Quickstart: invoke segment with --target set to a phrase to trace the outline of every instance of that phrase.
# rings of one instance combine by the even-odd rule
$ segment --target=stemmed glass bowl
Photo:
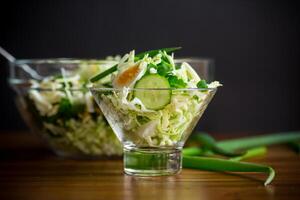
[[[171,175],[176,174],[181,170],[182,156],[181,152],[185,142],[194,128],[216,92],[216,88],[207,88],[203,89],[195,88],[178,89],[166,88],[140,88],[136,89],[126,88],[119,89],[111,88],[102,88],[97,86],[89,88],[108,122],[116,135],[123,145],[124,159],[124,170],[126,174],[141,176],[150,176]],[[134,96],[135,92],[142,92],[144,96],[149,97],[146,101],[154,101],[162,95],[170,94],[170,102],[162,108],[155,110],[145,108],[141,101]]]

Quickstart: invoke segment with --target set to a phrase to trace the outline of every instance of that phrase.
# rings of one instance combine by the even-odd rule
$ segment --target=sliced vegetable
[[[136,65],[132,66],[119,73],[115,78],[113,82],[114,89],[115,88],[119,88],[128,87],[134,84],[137,80],[143,76],[146,70],[146,66],[145,68],[141,68],[143,67],[139,65]]]
[[[160,87],[161,88],[170,88],[169,82],[166,78],[156,74],[152,74],[145,76],[136,83],[135,87],[134,96],[141,100],[147,109],[158,110],[163,108],[168,104],[170,103],[171,99],[171,90],[159,90]],[[144,88],[142,89],[149,88],[157,88],[158,90],[137,90],[140,88]]]
[[[273,168],[265,165],[255,164],[251,163],[234,161],[217,158],[200,157],[190,156],[183,156],[183,167],[188,168],[204,170],[223,172],[258,172],[267,173],[269,177],[265,180],[264,185],[267,185],[273,180],[275,176],[275,172]]]

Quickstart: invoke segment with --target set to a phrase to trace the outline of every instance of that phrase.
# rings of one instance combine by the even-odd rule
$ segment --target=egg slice
[[[117,74],[118,75],[114,78],[113,83],[114,88],[133,87],[136,81],[140,79],[145,73],[147,68],[147,64],[141,63],[128,67]]]

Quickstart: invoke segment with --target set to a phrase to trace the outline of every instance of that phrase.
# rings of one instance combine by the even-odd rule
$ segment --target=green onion
[[[212,155],[212,152],[208,150],[204,150],[203,148],[193,147],[188,147],[187,148],[183,148],[182,152],[184,154],[182,155],[193,156],[203,156]]]
[[[203,79],[201,80],[197,83],[197,87],[200,88],[208,88],[208,86],[205,80]]]
[[[229,160],[236,161],[246,160],[247,159],[259,156],[262,156],[266,154],[267,152],[267,148],[265,147],[258,147],[254,148],[247,150],[245,154],[244,155],[230,158]]]
[[[135,56],[135,61],[141,59],[142,59],[147,53],[149,57],[152,57],[156,55],[161,51],[163,52],[164,50],[166,53],[170,53],[175,51],[181,49],[181,47],[173,47],[169,48],[165,48],[154,50],[147,51],[140,53],[136,55]]]
[[[300,132],[285,132],[287,133],[282,132],[282,133],[258,136],[249,137],[237,139],[224,140],[219,142],[217,142],[217,146],[223,149],[230,150],[247,149],[260,146],[265,146],[282,143],[286,143],[294,141],[300,140]]]
[[[96,75],[90,79],[91,82],[95,82],[101,79],[114,72],[117,71],[117,66],[118,66],[117,64],[112,67],[99,74]]]
[[[295,152],[299,154],[300,152],[300,143],[295,141],[291,142],[288,143],[289,147],[291,147]]]
[[[230,150],[223,149],[223,148],[218,146],[214,138],[207,134],[203,133],[199,134],[197,134],[192,137],[194,138],[201,143],[202,146],[201,147],[207,150],[210,150],[215,153],[218,154],[230,157],[236,156],[240,156],[246,153],[247,152],[234,152]]]
[[[229,160],[233,160],[238,161],[247,159],[258,156],[262,156],[266,154],[267,150],[267,148],[265,147],[255,147],[257,148],[253,148],[246,151],[245,154],[241,155],[242,156],[237,156],[229,158]],[[188,148],[183,148],[182,152],[184,156],[210,156],[214,155],[213,151],[205,150],[203,148],[193,147],[186,147]]]
[[[204,170],[223,172],[259,172],[268,173],[268,177],[264,183],[264,185],[268,185],[273,179],[275,176],[275,171],[270,167],[269,166],[250,163],[242,162],[227,160],[216,158],[199,157],[189,156],[184,156],[183,159],[183,167],[188,168]]]

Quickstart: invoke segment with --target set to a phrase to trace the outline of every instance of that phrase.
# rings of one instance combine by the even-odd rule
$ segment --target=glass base
[[[128,148],[124,147],[124,169],[125,173],[129,175],[140,176],[152,176],[173,175],[179,173],[181,169],[182,165],[182,158],[180,149],[172,149],[150,148]]]

